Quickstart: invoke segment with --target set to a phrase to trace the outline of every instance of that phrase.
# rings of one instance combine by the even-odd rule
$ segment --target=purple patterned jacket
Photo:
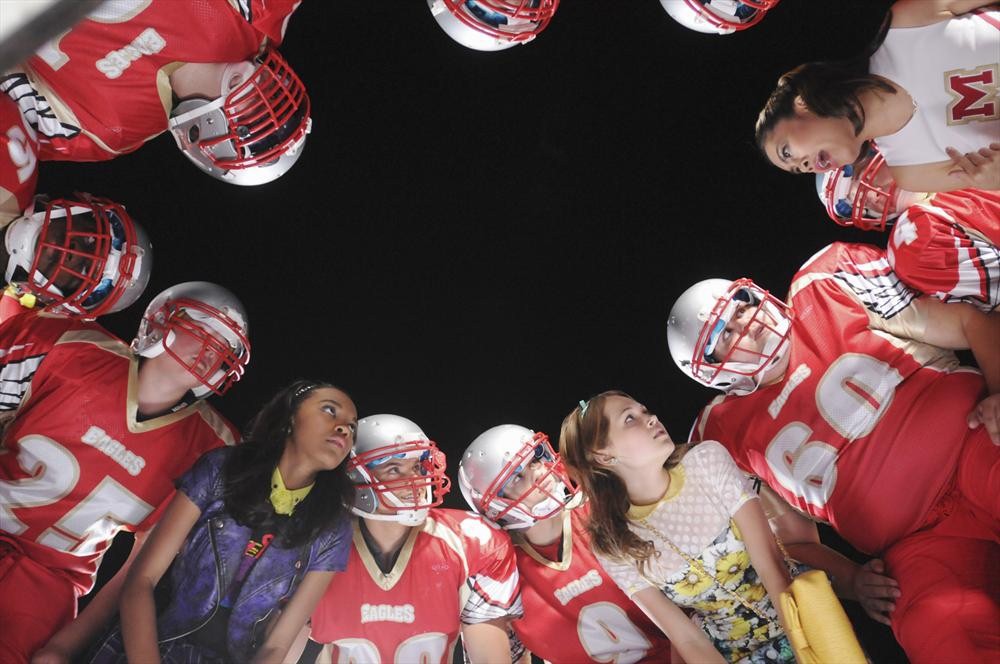
[[[178,483],[178,488],[198,506],[202,512],[171,568],[170,577],[171,601],[158,616],[157,625],[160,643],[184,637],[206,624],[216,611],[222,598],[229,594],[229,584],[240,564],[246,545],[252,534],[251,529],[237,523],[224,512],[222,467],[232,448],[220,448],[206,453]],[[284,549],[273,543],[249,571],[233,605],[228,627],[227,656],[236,661],[249,661],[256,649],[264,643],[267,622],[290,598],[308,571],[344,571],[351,541],[350,519],[346,515],[335,530],[328,531],[307,545],[294,549]]]

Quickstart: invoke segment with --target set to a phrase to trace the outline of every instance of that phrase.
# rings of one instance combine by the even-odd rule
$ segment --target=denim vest
[[[160,643],[184,637],[205,625],[217,610],[221,601],[229,592],[229,583],[240,564],[252,530],[219,512],[202,515],[172,566],[169,580],[172,592],[172,601],[158,616],[157,625]],[[325,534],[308,545],[294,549],[285,549],[273,544],[250,570],[234,603],[228,626],[228,638],[225,651],[218,654],[240,661],[249,660],[266,639],[265,629],[269,619],[289,600],[304,576],[317,552],[332,542],[332,534]]]

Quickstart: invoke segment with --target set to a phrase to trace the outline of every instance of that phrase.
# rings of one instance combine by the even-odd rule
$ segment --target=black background
[[[297,377],[326,378],[347,388],[363,415],[389,411],[413,419],[448,453],[452,477],[461,451],[480,432],[499,423],[518,423],[557,437],[560,422],[579,400],[611,387],[625,389],[658,414],[676,440],[685,439],[696,412],[713,394],[679,373],[667,353],[664,324],[672,302],[687,286],[703,278],[750,276],[782,297],[796,268],[825,244],[838,239],[884,243],[884,237],[845,231],[826,219],[809,176],[792,176],[770,167],[752,144],[753,121],[779,74],[804,61],[850,57],[873,39],[889,2],[785,0],[751,31],[722,37],[687,31],[669,18],[656,0],[566,0],[545,32],[530,44],[494,54],[471,51],[450,40],[437,26],[422,0],[371,2],[308,0],[293,15],[281,50],[312,93],[314,127],[301,160],[284,178],[256,189],[226,185],[201,174],[180,155],[169,136],[161,136],[136,153],[102,164],[42,164],[39,192],[88,191],[121,201],[149,231],[157,252],[150,288],[136,307],[102,320],[115,333],[130,340],[146,303],[169,284],[196,279],[215,281],[238,293],[250,312],[252,359],[245,379],[215,405],[240,427],[278,387]],[[875,661],[905,661],[888,631],[854,611],[857,625]],[[121,543],[109,553],[102,578],[118,564]],[[456,487],[445,505],[465,507]],[[823,539],[848,550],[826,529]]]

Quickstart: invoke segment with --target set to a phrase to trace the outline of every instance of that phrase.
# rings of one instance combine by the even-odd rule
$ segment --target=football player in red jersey
[[[135,150],[170,127],[181,150],[201,169],[220,180],[243,185],[257,185],[280,177],[298,158],[310,127],[309,98],[300,80],[272,46],[281,36],[288,17],[298,3],[287,0],[266,3],[261,0],[235,3],[224,0],[125,0],[102,4],[73,28],[45,44],[16,71],[0,79],[0,89],[14,100],[37,135],[41,160],[97,161],[110,159]]]
[[[908,192],[897,186],[876,147],[872,145],[861,162],[815,176],[818,194],[830,217],[838,224],[862,229],[883,231],[894,221],[886,255],[894,272],[910,287],[944,301],[964,301],[990,312],[1000,304],[1000,192],[974,189],[968,189],[932,194]]]
[[[223,394],[241,376],[250,357],[244,306],[227,289],[205,282],[189,282],[169,288],[150,302],[131,348],[95,323],[39,311],[22,314],[0,325],[0,411],[8,415],[0,458],[0,595],[6,599],[0,603],[0,649],[6,662],[24,662],[45,645],[34,661],[66,661],[89,641],[114,613],[126,566],[108,583],[75,622],[76,600],[92,588],[101,557],[118,531],[147,532],[159,514],[157,507],[173,494],[173,483],[204,451],[236,441],[235,429],[202,398],[211,393]]]
[[[863,570],[817,545],[793,552],[806,563],[830,571],[840,586],[881,595],[897,638],[912,661],[988,661],[1000,655],[1000,606],[1000,521],[1000,446],[1000,318],[964,303],[946,304],[932,298],[920,298],[896,278],[881,250],[865,245],[832,244],[808,261],[794,278],[786,305],[750,281],[705,280],[691,287],[676,301],[667,324],[670,352],[678,366],[696,381],[725,391],[701,412],[691,438],[721,440],[744,470],[758,476],[782,499],[814,520],[826,522],[859,551],[883,558],[888,575],[898,583],[898,596],[890,584],[866,590],[852,582],[859,574],[881,570],[881,560]],[[948,348],[971,348],[983,373],[960,366]]]
[[[0,247],[0,265],[4,266],[4,278],[8,285],[0,297],[0,323],[39,304],[49,311],[89,319],[124,309],[137,300],[147,285],[152,270],[152,247],[144,229],[131,218],[122,205],[84,193],[79,193],[70,197],[50,199],[39,195],[24,214],[6,225],[3,243]]]
[[[468,659],[472,664],[510,661],[507,631],[510,620],[521,615],[516,562],[508,536],[475,514],[438,507],[449,487],[443,454],[415,423],[401,416],[382,414],[360,419],[348,471],[356,486],[354,536],[347,571],[335,577],[312,617],[311,643],[301,661],[311,661],[322,643],[321,661],[448,664],[450,660],[460,632]]]
[[[567,475],[562,461],[552,448],[546,435],[517,425],[501,425],[489,429],[476,438],[464,452],[458,470],[458,484],[471,509],[508,531],[515,546],[525,617],[512,622],[512,653],[524,650],[554,664],[590,661],[613,661],[623,664],[670,661],[671,643],[636,604],[629,599],[607,575],[591,551],[585,523],[590,508]]]

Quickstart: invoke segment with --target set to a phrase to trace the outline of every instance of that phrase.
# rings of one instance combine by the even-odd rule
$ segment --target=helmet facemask
[[[120,204],[85,194],[77,194],[76,198],[48,200],[37,198],[35,212],[13,222],[6,232],[5,241],[10,258],[5,275],[8,283],[15,283],[36,296],[50,310],[91,319],[114,310],[124,292],[136,283],[142,273],[140,267],[146,252],[137,239],[136,227]],[[148,269],[138,287],[141,292],[148,277]]]
[[[243,376],[249,360],[249,343],[240,324],[218,309],[197,300],[182,298],[169,299],[159,308],[146,314],[138,335],[158,348],[153,352],[143,352],[147,356],[154,356],[164,352],[181,365],[202,384],[191,391],[199,398],[210,392],[221,395]],[[180,335],[186,335],[198,344],[199,350],[194,357],[185,357],[175,351],[175,345]]]
[[[363,518],[377,520],[396,521],[409,526],[419,525],[425,520],[429,509],[441,504],[450,487],[450,481],[446,474],[446,458],[433,441],[420,439],[375,448],[359,454],[356,449],[351,451],[347,467],[348,476],[356,486],[356,499],[352,511]],[[416,475],[380,480],[377,476],[377,468],[395,459],[416,459]],[[380,507],[384,509],[384,514],[378,511]]]
[[[523,529],[555,516],[566,509],[576,507],[578,503],[575,499],[580,495],[577,485],[569,478],[562,460],[552,447],[545,433],[535,433],[533,437],[524,441],[520,449],[510,456],[506,464],[479,496],[473,487],[463,485],[464,493],[474,501],[478,511],[485,517],[507,529]],[[517,495],[511,495],[511,484],[520,474],[540,463],[544,469],[535,473],[531,483],[519,491]],[[542,496],[541,500],[530,506],[525,503],[525,499],[538,494]],[[466,478],[465,485],[470,484]]]
[[[704,317],[704,322],[690,362],[689,371],[699,382],[728,392],[747,394],[757,389],[767,370],[782,358],[787,348],[791,329],[792,313],[788,306],[748,279],[741,279],[732,283],[727,292],[720,296],[713,307]],[[741,315],[748,308],[755,309],[736,338],[720,358],[717,350],[732,321]],[[757,339],[762,335],[767,335],[764,344],[758,348]]]
[[[831,219],[843,226],[853,226],[863,230],[884,231],[906,208],[923,200],[927,195],[908,191],[898,188],[889,171],[882,154],[873,146],[861,161],[817,176],[822,181],[820,195]]]

